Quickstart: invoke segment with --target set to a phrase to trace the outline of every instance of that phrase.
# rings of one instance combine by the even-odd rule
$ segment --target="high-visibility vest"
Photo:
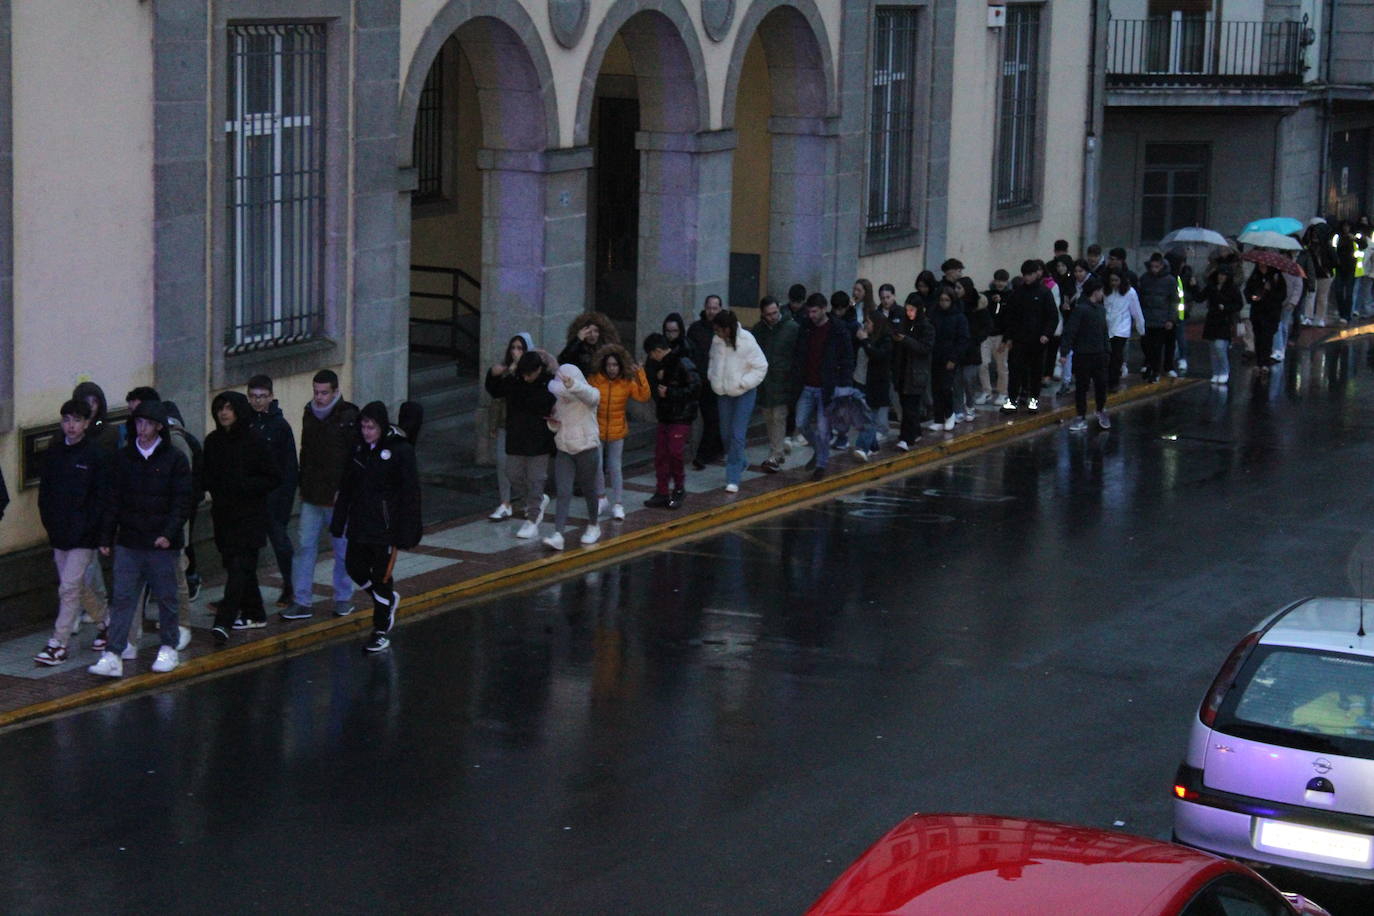
[[[1361,250],[1358,243],[1362,241],[1368,246],[1369,240],[1365,238],[1361,233],[1354,236],[1356,243],[1354,277],[1358,278],[1365,276],[1366,270],[1366,260],[1369,256],[1370,252],[1368,247]]]
[[[1177,299],[1177,309],[1180,320],[1186,320],[1186,308],[1184,290],[1184,285],[1181,277],[1176,277],[1178,298]]]

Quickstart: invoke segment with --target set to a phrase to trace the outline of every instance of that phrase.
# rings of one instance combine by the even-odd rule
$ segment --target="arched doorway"
[[[671,1],[657,10],[639,10],[636,0],[623,0],[608,13],[594,40],[577,113],[576,142],[591,145],[595,164],[589,186],[589,302],[615,319],[623,337],[637,341],[671,311],[690,313],[705,291],[722,292],[727,275],[730,148],[719,149],[703,131],[707,108],[704,69],[691,22],[681,3]]]
[[[740,306],[753,307],[763,293],[783,298],[791,284],[802,283],[809,291],[848,287],[849,278],[835,278],[835,163],[837,127],[833,116],[833,71],[830,49],[819,12],[811,1],[756,0],[741,22],[725,90],[723,123],[734,126],[739,138],[734,172],[731,223],[731,294]]]

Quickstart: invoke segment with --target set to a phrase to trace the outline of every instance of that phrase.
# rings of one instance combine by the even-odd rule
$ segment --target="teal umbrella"
[[[1303,232],[1304,224],[1299,220],[1287,217],[1272,217],[1254,221],[1246,225],[1241,234],[1263,231],[1275,232],[1281,235],[1293,235]]]

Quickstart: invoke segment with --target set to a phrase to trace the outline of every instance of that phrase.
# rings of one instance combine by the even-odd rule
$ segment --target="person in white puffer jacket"
[[[588,524],[581,537],[582,545],[595,544],[601,535],[598,520],[598,481],[600,466],[600,440],[597,413],[601,393],[588,383],[580,369],[571,363],[560,365],[548,388],[555,398],[555,406],[548,425],[553,429],[556,449],[554,472],[557,496],[554,534],[542,539],[545,545],[556,550],[564,549],[563,531],[566,526],[575,485],[580,487],[586,503]]]
[[[751,332],[739,326],[738,319],[732,311],[722,310],[713,319],[715,335],[711,344],[707,375],[710,386],[717,396],[721,437],[726,446],[726,492],[737,492],[746,463],[745,443],[748,424],[755,404],[756,390],[765,378],[768,368],[767,359]]]

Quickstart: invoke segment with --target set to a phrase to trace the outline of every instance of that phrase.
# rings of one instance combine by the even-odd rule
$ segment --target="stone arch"
[[[837,113],[833,56],[825,23],[813,0],[755,0],[741,21],[733,47],[724,90],[722,124],[727,129],[734,124],[739,82],[746,54],[755,33],[759,34],[773,79],[773,114],[785,117],[829,117]]]
[[[491,149],[540,150],[558,145],[559,130],[555,82],[539,31],[523,5],[516,0],[449,0],[427,27],[416,48],[402,85],[399,109],[398,162],[403,168],[411,165],[412,141],[420,95],[430,68],[444,43],[456,34],[465,53],[471,58],[481,100],[484,146]]]
[[[709,94],[704,58],[695,26],[680,0],[657,2],[650,0],[618,0],[599,25],[585,66],[576,114],[573,143],[579,146],[588,144],[597,80],[608,48],[617,34],[623,32],[640,87],[643,129],[658,132],[691,133],[707,129],[709,122]]]

